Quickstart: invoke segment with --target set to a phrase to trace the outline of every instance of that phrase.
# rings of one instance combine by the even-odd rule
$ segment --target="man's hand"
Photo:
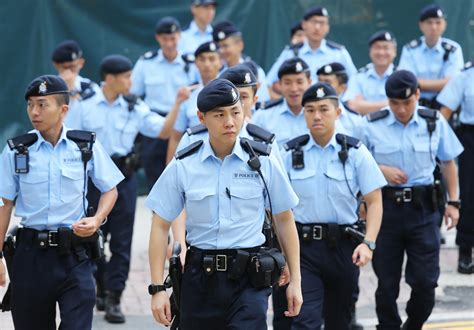
[[[179,104],[180,104],[189,99],[191,92],[199,86],[200,85],[196,84],[194,85],[181,87],[178,91],[176,97],[176,103]]]
[[[372,260],[373,254],[373,253],[365,243],[362,243],[358,245],[354,251],[352,256],[352,260],[355,265],[359,267],[361,267],[365,266],[368,262]]]
[[[0,286],[3,287],[6,285],[6,267],[3,261],[3,260],[0,259]]]
[[[408,178],[406,174],[401,170],[395,167],[392,167],[384,165],[380,165],[380,168],[386,179],[390,184],[398,185],[405,184],[408,180]]]
[[[160,291],[152,296],[151,303],[151,307],[152,313],[156,321],[166,326],[170,326],[171,324],[172,317],[169,297],[166,291]]]
[[[292,317],[297,316],[300,312],[300,311],[303,301],[301,288],[300,281],[295,281],[297,282],[290,282],[286,291],[287,300],[288,306],[288,310],[284,312],[285,316],[288,317]]]
[[[72,225],[73,233],[80,237],[88,237],[94,234],[99,228],[101,224],[101,221],[96,217],[87,217],[79,220]]]
[[[447,227],[447,231],[453,228],[457,225],[459,218],[459,210],[455,207],[451,205],[447,205],[444,216],[445,223]]]

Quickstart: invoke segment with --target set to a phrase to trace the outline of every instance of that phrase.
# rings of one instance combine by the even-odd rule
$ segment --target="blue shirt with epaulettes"
[[[336,127],[339,132],[343,133],[356,138],[360,138],[362,133],[361,134],[361,130],[363,123],[363,118],[360,114],[353,110],[349,108],[347,102],[339,102],[339,106],[341,110],[341,114],[336,121]]]
[[[474,125],[474,66],[472,61],[468,61],[461,73],[449,80],[449,81],[437,97],[437,101],[443,105],[454,111],[461,107],[460,117],[459,118],[461,123],[470,125]]]
[[[225,249],[248,248],[259,246],[263,244],[265,240],[262,230],[265,213],[265,206],[268,201],[262,180],[257,173],[248,166],[249,154],[244,151],[239,142],[241,137],[238,137],[231,153],[222,160],[216,157],[208,139],[195,152],[182,159],[175,159],[169,164],[152,189],[144,204],[166,221],[172,222],[185,207],[187,219],[186,223],[187,241],[192,246],[202,249]],[[260,156],[261,170],[267,184],[272,203],[273,213],[277,214],[291,209],[298,203],[298,199],[291,187],[284,170],[272,158],[265,156]]]
[[[387,98],[385,90],[385,84],[388,78],[393,72],[395,68],[392,62],[381,77],[375,70],[373,63],[370,63],[362,68],[349,80],[347,89],[342,100],[348,100],[355,99],[358,95],[362,96],[365,101],[379,101],[386,100]]]
[[[30,131],[38,136],[38,140],[29,147],[29,173],[15,173],[15,152],[6,147],[1,155],[0,174],[0,197],[10,200],[16,199],[15,215],[21,218],[21,226],[41,230],[55,230],[61,227],[68,227],[85,216],[84,211],[87,207],[87,201],[84,197],[85,206],[83,203],[83,192],[87,190],[87,177],[90,177],[95,186],[103,193],[112,189],[120,183],[124,178],[98,140],[93,144],[91,160],[87,162],[86,173],[84,175],[84,165],[81,158],[81,152],[77,144],[66,137],[68,128],[63,125],[60,137],[55,146],[45,140],[37,130]]]
[[[342,147],[336,140],[337,128],[336,131],[326,146],[322,147],[315,142],[309,133],[309,141],[302,148],[304,155],[304,168],[294,168],[292,164],[292,150],[283,151],[282,157],[292,186],[299,198],[299,204],[293,208],[295,220],[302,224],[319,223],[336,223],[340,225],[349,225],[357,222],[357,213],[358,201],[355,195],[360,191],[364,195],[369,193],[386,185],[386,181],[377,164],[366,147],[362,144],[348,147],[348,157],[344,166],[339,158],[338,154]]]
[[[195,50],[202,44],[213,40],[212,35],[213,29],[211,25],[206,26],[206,28],[204,32],[200,30],[194,19],[192,20],[188,28],[182,31],[180,40],[178,46],[179,51],[183,54],[192,53],[194,54]]]
[[[420,110],[425,108],[417,106],[412,117],[406,125],[397,120],[392,111],[387,108],[367,115],[362,131],[362,140],[374,157],[378,164],[397,168],[401,170],[407,175],[408,181],[400,187],[410,187],[422,185],[432,185],[434,180],[433,174],[436,164],[436,157],[442,161],[449,161],[455,159],[464,149],[446,120],[435,110],[428,109],[428,112],[437,125],[431,135],[428,130],[428,121],[420,115]]]
[[[75,89],[79,94],[79,99],[70,100],[69,107],[67,114],[64,120],[64,124],[68,127],[73,128],[78,128],[80,120],[80,111],[78,108],[78,104],[83,97],[87,98],[91,92],[92,94],[100,89],[99,85],[87,78],[82,77],[78,75],[75,80]]]

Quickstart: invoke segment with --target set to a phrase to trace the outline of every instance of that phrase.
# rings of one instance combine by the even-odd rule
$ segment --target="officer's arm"
[[[13,201],[3,198],[4,206],[0,207],[0,251],[2,251],[6,233],[9,225],[12,211],[13,207]],[[0,286],[4,286],[6,282],[6,269],[4,263],[0,260]]]
[[[445,106],[442,106],[440,110],[441,114],[444,116],[446,120],[449,120],[452,114],[453,110]]]
[[[377,189],[363,196],[367,204],[366,229],[365,239],[371,241],[376,241],[376,239],[380,229],[382,218],[383,209],[382,202],[382,196],[381,189]]]
[[[418,79],[419,87],[422,91],[426,91],[437,92],[441,91],[443,88],[448,82],[450,78],[451,77],[446,77],[442,79]]]
[[[348,101],[348,104],[351,109],[353,109],[362,115],[366,115],[368,113],[375,112],[388,105],[388,100],[376,101],[368,101],[366,100],[361,96],[360,95],[355,98]]]
[[[458,184],[458,179],[457,168],[456,164],[454,160],[448,161],[442,161],[441,166],[442,172],[447,184],[448,200],[452,201],[456,201],[459,199]],[[456,226],[459,218],[459,210],[450,205],[448,205],[446,209],[445,216],[445,222],[449,229],[450,229]],[[451,221],[451,223],[447,222]]]

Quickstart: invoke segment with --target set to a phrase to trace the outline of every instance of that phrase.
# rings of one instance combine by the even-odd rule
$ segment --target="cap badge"
[[[297,62],[295,66],[296,73],[297,72],[299,72],[303,71],[303,67],[301,62]]]
[[[408,98],[411,94],[411,88],[407,88],[406,93],[406,97]]]
[[[73,61],[77,59],[78,58],[78,54],[77,54],[74,52],[71,53],[71,58]]]
[[[231,91],[232,97],[234,102],[235,101],[236,101],[238,96],[237,95],[237,94],[234,88],[232,88]]]
[[[324,68],[324,72],[327,73],[331,73],[332,71],[332,67],[330,65],[326,65]]]
[[[225,37],[226,36],[224,32],[223,31],[219,31],[217,37],[218,35],[218,39],[223,40]]]
[[[209,46],[209,50],[213,52],[216,51],[217,47],[216,47],[215,43],[210,43]],[[219,31],[219,35],[222,31],[223,34],[222,30],[220,33]],[[222,38],[218,37],[221,39],[224,39]],[[225,34],[224,35],[225,37]]]
[[[443,17],[443,13],[441,9],[438,9],[437,12],[437,16],[439,17]]]
[[[172,24],[170,28],[170,29],[172,33],[176,32],[177,28],[175,24]]]
[[[245,75],[244,79],[244,83],[249,84],[251,83],[251,77],[249,72],[248,71]]]
[[[327,12],[326,8],[322,8],[322,12],[321,10],[323,16],[328,16],[328,10]]]
[[[43,81],[39,86],[39,90],[38,88],[39,93],[44,94],[48,91],[47,90],[46,81]]]
[[[321,98],[325,97],[325,93],[323,88],[321,87],[322,88],[318,88],[316,92],[316,94],[317,98]]]
[[[385,40],[390,41],[392,38],[390,34],[391,33],[386,32],[385,35]]]

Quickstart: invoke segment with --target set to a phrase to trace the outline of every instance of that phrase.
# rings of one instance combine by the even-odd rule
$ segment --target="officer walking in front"
[[[103,82],[101,90],[81,102],[80,106],[81,114],[81,128],[95,131],[104,145],[105,150],[124,175],[126,179],[118,185],[118,200],[109,217],[109,221],[103,226],[103,231],[106,238],[110,234],[109,244],[111,256],[108,262],[103,261],[98,263],[97,280],[97,309],[106,311],[105,318],[110,323],[125,323],[125,317],[120,308],[120,299],[128,278],[137,192],[137,181],[135,171],[138,161],[134,148],[134,141],[139,133],[152,138],[167,138],[179,110],[175,109],[164,118],[156,113],[152,112],[145,103],[133,95],[128,95],[131,82],[132,64],[129,59],[121,55],[109,55],[102,60],[100,70]],[[92,204],[98,200],[98,191],[90,187],[88,197]]]
[[[452,77],[459,73],[464,64],[463,53],[460,45],[454,41],[447,38],[442,37],[447,25],[445,11],[437,4],[431,4],[426,6],[421,10],[419,20],[419,27],[424,36],[413,40],[403,47],[398,67],[399,70],[407,70],[413,72],[417,78],[421,94],[419,104],[430,108],[439,109],[439,104],[436,103],[435,97]]]
[[[6,204],[0,208],[0,242],[3,243],[9,224],[14,202],[16,198],[16,216],[21,217],[21,226],[16,235],[16,247],[11,270],[11,309],[15,329],[56,329],[56,302],[59,306],[61,329],[91,329],[95,294],[95,288],[91,258],[101,257],[97,231],[111,210],[117,198],[116,186],[123,178],[100,143],[95,140],[95,133],[70,130],[62,124],[68,110],[69,90],[63,79],[50,75],[36,78],[28,85],[25,95],[28,116],[34,128],[30,133],[8,140],[8,145],[2,153],[0,167],[0,196]],[[95,213],[89,212],[84,190],[87,185],[87,176],[101,192],[99,205]],[[6,285],[5,266],[0,259],[0,285]]]
[[[439,210],[442,194],[438,186],[434,184],[433,171],[436,165],[436,156],[441,162],[441,169],[446,180],[449,199],[444,216],[448,229],[455,227],[459,217],[459,203],[457,170],[455,159],[463,151],[463,147],[446,121],[437,111],[417,106],[420,93],[417,80],[414,74],[404,69],[393,73],[387,81],[385,90],[390,103],[388,108],[369,114],[365,123],[363,141],[373,155],[389,184],[383,191],[383,218],[373,262],[374,271],[378,279],[378,286],[375,295],[379,329],[399,329],[402,322],[399,315],[397,305],[404,254],[407,255],[405,274],[406,281],[411,288],[411,295],[406,308],[408,318],[404,324],[403,329],[420,329],[431,313],[435,302],[435,291],[439,274],[440,233],[439,224],[442,218]]]
[[[179,152],[156,183],[145,204],[155,212],[151,231],[149,252],[152,284],[148,289],[152,296],[152,311],[156,320],[165,325],[170,325],[171,315],[169,299],[162,285],[166,250],[166,239],[171,222],[185,207],[187,215],[186,227],[187,233],[186,240],[190,245],[186,257],[181,290],[181,329],[266,329],[266,316],[271,277],[277,280],[280,266],[270,260],[271,268],[261,259],[260,246],[266,241],[262,232],[265,205],[271,205],[275,229],[286,257],[291,279],[287,291],[288,305],[286,316],[298,315],[302,302],[301,297],[297,234],[291,210],[297,203],[297,199],[282,168],[262,149],[259,158],[247,142],[238,135],[244,120],[238,89],[229,80],[217,79],[205,86],[198,98],[199,119],[209,130],[209,140],[198,141]],[[253,142],[256,149],[266,145]],[[268,276],[257,279],[263,270]]]
[[[299,136],[285,143],[286,152],[282,155],[292,186],[300,200],[294,211],[301,247],[301,266],[303,298],[305,302],[299,315],[293,320],[292,329],[320,329],[323,322],[326,329],[351,329],[351,315],[352,295],[358,279],[359,269],[371,260],[382,217],[382,198],[380,189],[386,182],[375,161],[365,146],[358,139],[337,132],[336,121],[341,112],[337,92],[329,84],[317,83],[309,88],[304,94],[302,103],[309,134]],[[345,231],[358,221],[356,211],[359,203],[356,194],[360,191],[367,203],[367,229],[364,242],[355,243]]]
[[[449,81],[437,97],[437,101],[442,106],[440,111],[448,121],[454,111],[460,110],[460,126],[457,131],[459,138],[465,149],[459,158],[459,173],[460,195],[463,205],[460,211],[460,218],[457,226],[456,243],[459,247],[458,272],[465,274],[470,274],[474,273],[474,268],[472,254],[472,249],[474,245],[474,192],[471,190],[474,185],[474,177],[472,173],[474,166],[474,86],[472,83],[474,76],[474,69],[473,60],[466,63],[463,71]]]

